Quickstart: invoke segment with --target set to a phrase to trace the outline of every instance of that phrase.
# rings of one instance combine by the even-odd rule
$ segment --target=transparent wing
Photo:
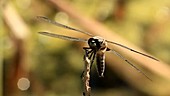
[[[78,41],[83,42],[87,42],[87,40],[85,39],[72,37],[62,35],[50,33],[48,32],[37,32],[40,34],[52,37],[57,38],[59,38],[65,40]]]
[[[55,21],[53,21],[48,18],[44,16],[37,16],[37,18],[38,20],[47,22],[55,25],[63,28],[69,29],[74,31],[83,33],[90,36],[95,36],[87,32],[73,28],[65,25],[57,22]]]
[[[145,76],[145,77],[151,81],[152,81],[148,76],[137,67],[129,61],[127,59],[117,52],[111,49],[112,50],[108,50],[113,53],[122,59],[131,66],[135,69],[140,73]]]
[[[151,56],[140,52],[130,48],[121,44],[111,41],[105,40],[109,43],[114,44],[127,49],[131,51],[142,55],[154,60],[159,61],[159,60]]]

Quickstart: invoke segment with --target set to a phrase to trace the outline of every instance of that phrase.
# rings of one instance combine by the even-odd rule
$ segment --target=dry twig
[[[90,78],[90,68],[91,62],[89,58],[88,57],[86,50],[85,49],[84,61],[85,65],[83,73],[83,79],[82,77],[84,85],[84,89],[83,96],[90,96],[91,90],[91,88],[89,84]]]

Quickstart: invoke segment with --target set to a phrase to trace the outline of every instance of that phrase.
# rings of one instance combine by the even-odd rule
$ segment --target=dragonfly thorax
[[[94,36],[96,37],[89,38],[88,43],[89,47],[94,50],[99,51],[97,50],[102,50],[107,49],[107,42],[104,41],[106,40],[98,36]]]

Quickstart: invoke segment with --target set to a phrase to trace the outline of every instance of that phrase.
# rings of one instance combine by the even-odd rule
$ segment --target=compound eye
[[[97,45],[96,46],[96,41],[95,40],[91,40],[89,43],[89,46],[92,47],[96,47]]]

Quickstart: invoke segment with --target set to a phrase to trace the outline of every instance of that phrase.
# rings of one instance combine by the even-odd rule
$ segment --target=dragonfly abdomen
[[[104,77],[105,65],[105,56],[104,52],[100,51],[99,50],[96,54],[96,57],[97,69],[99,77]]]

